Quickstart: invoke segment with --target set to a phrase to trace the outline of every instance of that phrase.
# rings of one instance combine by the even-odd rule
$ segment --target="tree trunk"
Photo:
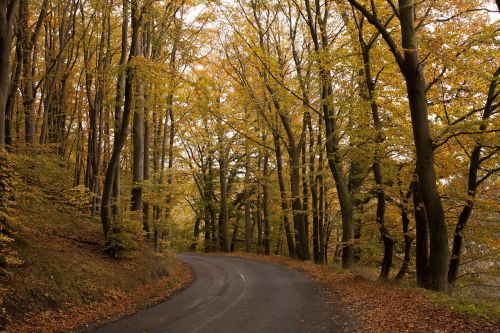
[[[225,157],[219,157],[220,189],[221,193],[220,206],[220,220],[221,230],[219,230],[222,239],[220,240],[222,245],[221,250],[225,252],[230,252],[229,232],[228,223],[229,218],[228,215],[228,202],[227,183],[227,179],[226,162]]]
[[[10,84],[10,56],[11,44],[14,28],[13,26],[19,1],[19,0],[4,0],[0,2],[0,149],[4,149],[5,145],[5,114]]]
[[[316,8],[316,14],[313,18],[313,13],[309,0],[305,0],[305,4],[307,13],[307,22],[313,42],[315,52],[320,59],[318,64],[321,88],[321,105],[325,122],[325,132],[327,159],[329,167],[334,179],[342,215],[342,264],[343,268],[348,268],[352,265],[353,255],[353,210],[351,197],[348,190],[347,182],[347,178],[343,170],[343,165],[342,156],[339,147],[339,136],[336,116],[332,106],[331,100],[333,99],[332,76],[321,57],[325,57],[324,52],[328,50],[329,44],[329,40],[327,32],[327,22],[328,16],[326,13],[322,19],[319,2],[315,2]],[[317,29],[319,26],[319,35]]]
[[[231,241],[231,245],[230,252],[234,252],[235,250],[236,243],[238,240],[237,236],[238,237],[240,218],[240,213],[238,209],[236,212],[236,220],[233,228],[233,232]]]
[[[287,241],[288,251],[290,257],[296,257],[295,246],[292,232],[290,226],[288,215],[288,210],[289,210],[286,191],[285,183],[283,173],[283,169],[282,154],[279,136],[273,132],[273,138],[275,150],[276,159],[276,163],[280,193],[282,213],[282,217],[283,223],[285,227],[285,232]]]
[[[264,153],[263,165],[263,169],[262,192],[263,193],[262,200],[263,222],[264,232],[264,237],[263,242],[265,255],[270,255],[270,234],[269,211],[269,156],[267,150]],[[263,135],[263,142],[267,141],[266,140],[265,135]]]
[[[248,253],[252,252],[252,235],[251,225],[250,202],[250,172],[251,174],[250,165],[250,153],[248,149],[248,143],[246,143],[245,169],[244,184],[244,216],[245,234],[245,238],[246,252]]]
[[[194,228],[193,235],[193,240],[191,244],[190,249],[191,251],[195,251],[197,246],[198,239],[200,231],[200,228],[201,218],[197,212]]]
[[[143,167],[143,180],[148,181],[150,177],[150,152],[151,130],[150,131],[151,122],[149,118],[149,105],[150,99],[149,92],[150,83],[147,83],[144,88],[144,107],[144,139],[143,137],[144,144]],[[143,54],[145,58],[151,61],[151,38],[150,40],[151,28],[148,22],[143,27]],[[146,233],[146,237],[150,238],[151,227],[150,226],[150,206],[147,200],[142,203],[143,217],[142,215],[143,223],[143,228]]]
[[[404,197],[401,209],[401,213],[402,227],[404,235],[404,240],[405,246],[403,263],[400,269],[395,278],[395,280],[402,280],[408,271],[411,259],[412,244],[413,240],[409,233],[409,225],[410,221],[408,215],[408,203],[413,190],[414,183],[412,182],[407,193]],[[402,183],[400,178],[397,184],[401,189]],[[400,196],[403,197],[403,193],[400,189]]]
[[[122,20],[121,43],[121,52],[118,73],[115,99],[114,120],[114,142],[117,142],[120,126],[120,121],[122,117],[122,111],[126,69],[125,68],[127,60],[128,36],[128,0],[123,0],[122,7]],[[114,174],[112,190],[112,212],[115,219],[119,215],[120,194],[120,163],[118,162],[115,171],[114,169]],[[118,160],[119,162],[121,153],[118,153]]]
[[[133,183],[131,203],[131,210],[134,211],[142,210],[142,203],[143,187],[142,183],[144,179],[144,157],[145,153],[144,132],[144,95],[142,79],[138,78],[135,83],[136,87],[136,98],[134,101],[135,107],[133,121],[133,165],[132,169]]]
[[[463,244],[463,238],[462,234],[467,224],[473,209],[478,184],[478,172],[480,168],[482,146],[479,140],[477,141],[470,156],[470,162],[469,167],[467,193],[468,197],[465,205],[460,214],[455,228],[452,251],[448,273],[448,283],[452,286],[456,285],[462,252]],[[500,73],[500,66],[496,71],[490,83],[486,102],[482,117],[483,121],[489,119],[495,109],[493,105],[495,99],[498,95],[497,88],[498,80]],[[479,130],[483,133],[487,130],[487,122],[482,122],[479,127]]]
[[[433,143],[429,126],[427,107],[426,85],[418,49],[414,18],[414,4],[412,0],[399,0],[401,30],[402,34],[402,46],[404,50],[403,71],[406,82],[411,114],[413,132],[416,150],[417,159],[416,163],[419,186],[428,220],[430,246],[429,269],[430,288],[436,290],[445,290],[447,286],[447,275],[449,259],[447,230],[443,208],[438,190],[434,161]]]
[[[365,41],[362,29],[358,30],[358,38],[361,49],[362,60],[363,62],[364,86],[361,90],[361,96],[366,102],[370,104],[373,124],[376,131],[375,144],[372,167],[376,188],[377,205],[376,212],[376,221],[379,227],[380,234],[384,247],[384,255],[381,264],[381,271],[379,277],[380,280],[386,281],[389,276],[392,264],[394,242],[388,233],[385,223],[385,217],[386,197],[384,189],[384,183],[381,159],[382,154],[381,149],[381,145],[384,141],[383,129],[380,115],[375,93],[375,82],[373,78],[372,73],[370,54],[372,44],[368,45]]]
[[[19,83],[21,75],[22,69],[22,47],[20,41],[18,40],[16,48],[16,57],[15,66],[13,66],[13,72],[11,76],[11,83],[9,89],[8,98],[5,111],[5,144],[8,146],[12,146],[13,142],[12,133],[12,126],[14,106],[18,92]]]
[[[136,73],[134,66],[128,65],[126,69],[126,74],[124,96],[124,105],[120,130],[115,141],[110,161],[107,167],[101,205],[101,222],[103,227],[104,237],[107,239],[109,231],[111,230],[110,211],[111,198],[115,173],[119,165],[119,158],[127,137],[128,128],[133,96],[133,85]],[[129,64],[134,57],[139,56],[139,35],[141,19],[139,15],[139,8],[136,0],[131,1],[132,30],[131,47],[128,62]]]
[[[319,243],[319,258],[318,262],[326,265],[325,248],[325,232],[324,228],[325,206],[325,190],[323,174],[324,166],[323,150],[322,131],[322,119],[323,118],[319,117],[318,124],[318,132],[317,145],[319,150],[318,165],[318,173],[316,179],[318,186],[319,190],[318,205],[318,221]]]
[[[427,215],[422,201],[419,181],[415,179],[413,190],[413,199],[416,227],[416,265],[417,283],[418,287],[429,288],[429,233]]]
[[[322,259],[320,257],[320,252],[322,252],[320,249],[320,232],[318,208],[319,203],[318,199],[317,178],[315,174],[315,156],[316,156],[314,148],[315,143],[314,140],[314,130],[312,126],[311,116],[308,112],[305,118],[307,123],[309,134],[309,152],[308,150],[309,158],[309,184],[311,192],[311,200],[313,216],[312,234],[313,244],[313,258],[315,263],[322,263]]]
[[[306,145],[306,141],[305,138],[302,142],[301,152],[302,158],[301,178],[302,186],[302,198],[303,214],[302,212],[303,220],[303,227],[305,246],[304,244],[305,249],[307,246],[307,254],[308,252],[307,260],[311,259],[310,258],[309,230],[309,191],[307,170],[308,170],[307,166]],[[304,131],[306,131],[305,127],[307,121],[304,121]],[[304,114],[304,118],[308,117]]]

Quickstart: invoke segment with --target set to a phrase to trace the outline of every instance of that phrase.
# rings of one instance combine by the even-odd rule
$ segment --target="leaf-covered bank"
[[[87,210],[81,210],[79,206],[89,200],[88,193],[72,187],[70,165],[56,156],[41,154],[37,151],[27,151],[23,153],[3,155],[0,179],[7,177],[16,184],[10,187],[8,207],[3,210],[7,217],[5,226],[12,241],[6,245],[12,258],[9,264],[2,266],[4,270],[0,278],[0,295],[2,303],[2,327],[14,332],[60,331],[97,322],[132,312],[142,307],[154,304],[171,295],[191,281],[192,275],[190,268],[176,261],[175,255],[166,253],[155,253],[147,244],[138,244],[133,252],[122,258],[113,258],[103,252],[104,244],[100,239],[100,222],[89,215]]]

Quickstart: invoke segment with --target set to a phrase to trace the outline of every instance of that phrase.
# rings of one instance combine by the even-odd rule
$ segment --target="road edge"
[[[76,307],[73,307],[63,311],[51,313],[45,315],[33,317],[29,321],[15,327],[8,328],[7,332],[12,330],[18,333],[40,331],[59,331],[88,332],[97,328],[133,315],[142,310],[156,305],[166,301],[172,298],[191,285],[195,278],[195,273],[191,266],[185,262],[177,259],[175,265],[175,273],[167,276],[146,285],[141,286],[129,293],[117,296],[111,296],[101,302],[96,302]]]

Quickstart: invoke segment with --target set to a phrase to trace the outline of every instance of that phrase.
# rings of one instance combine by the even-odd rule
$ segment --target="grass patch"
[[[423,289],[418,289],[425,297],[434,303],[451,309],[451,310],[469,315],[474,318],[480,319],[484,319],[497,322],[500,321],[500,305],[497,301],[480,298],[474,299],[457,295],[451,295],[444,293],[435,292]]]

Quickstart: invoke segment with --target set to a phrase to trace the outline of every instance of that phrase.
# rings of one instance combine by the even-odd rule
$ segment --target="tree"
[[[8,91],[10,84],[10,56],[11,44],[14,31],[14,23],[17,9],[19,4],[19,0],[2,0],[0,3],[0,147],[2,150],[5,146],[5,113],[9,91]]]
[[[110,216],[111,197],[115,178],[115,172],[118,167],[120,154],[125,142],[127,135],[130,115],[132,107],[133,91],[133,83],[136,77],[136,71],[133,64],[134,58],[140,55],[139,40],[140,27],[142,16],[137,1],[131,1],[131,12],[132,30],[130,51],[126,69],[126,74],[124,96],[124,105],[120,129],[117,135],[117,139],[113,147],[113,151],[109,163],[107,167],[103,190],[101,209],[101,221],[103,228],[104,237],[107,239],[112,227]]]
[[[428,118],[426,91],[426,83],[419,53],[414,17],[415,11],[414,3],[410,0],[399,0],[399,8],[393,7],[394,14],[400,20],[403,54],[400,52],[391,34],[374,13],[370,13],[365,7],[355,0],[347,0],[366,17],[369,22],[377,28],[388,45],[405,79],[407,90],[412,122],[412,126],[417,157],[416,168],[419,184],[418,188],[421,193],[428,221],[430,240],[429,269],[430,288],[437,290],[445,290],[447,286],[447,273],[449,253],[445,218],[440,196],[438,192],[433,150]]]

